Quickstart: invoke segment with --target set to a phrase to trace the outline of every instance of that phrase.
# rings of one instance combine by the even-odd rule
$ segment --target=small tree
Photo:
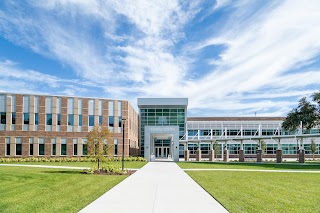
[[[100,162],[105,162],[106,160],[105,156],[108,155],[112,146],[112,145],[107,144],[108,138],[110,142],[110,133],[107,127],[94,126],[94,128],[88,133],[87,138],[88,155],[95,158],[97,162],[98,166],[98,171],[100,171]]]
[[[266,154],[265,153],[267,146],[265,141],[264,140],[260,140],[260,147],[262,151],[262,154]]]
[[[213,148],[215,152],[214,153],[214,157],[217,158],[217,155],[220,154],[220,146],[216,140],[213,145]]]
[[[314,154],[315,154],[317,150],[317,146],[313,138],[311,141],[310,148],[311,153],[312,153],[313,159],[314,161]]]

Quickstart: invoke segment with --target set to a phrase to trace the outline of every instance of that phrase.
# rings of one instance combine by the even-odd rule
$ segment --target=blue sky
[[[127,99],[135,106],[137,97],[189,97],[189,116],[254,116],[256,111],[257,116],[284,116],[295,106],[300,98],[319,90],[320,78],[320,1],[314,0],[262,1],[246,0],[236,1],[220,0],[216,1],[138,0],[89,0],[11,1],[0,1],[0,91],[5,92],[79,96]]]

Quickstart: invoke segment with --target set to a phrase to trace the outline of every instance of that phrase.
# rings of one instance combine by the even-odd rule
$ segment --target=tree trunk
[[[100,159],[98,157],[98,169],[100,172]]]

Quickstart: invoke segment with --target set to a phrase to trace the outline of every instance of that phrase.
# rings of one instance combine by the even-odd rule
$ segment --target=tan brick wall
[[[45,96],[39,96],[39,118],[38,131],[45,131],[46,118],[45,115]]]
[[[22,130],[23,118],[23,96],[21,95],[16,95],[16,131],[20,131]]]

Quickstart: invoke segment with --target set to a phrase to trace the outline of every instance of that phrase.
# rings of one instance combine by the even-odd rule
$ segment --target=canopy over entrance
[[[174,161],[179,161],[179,126],[145,126],[145,131],[144,156],[147,161],[153,161],[157,159],[171,159]]]

